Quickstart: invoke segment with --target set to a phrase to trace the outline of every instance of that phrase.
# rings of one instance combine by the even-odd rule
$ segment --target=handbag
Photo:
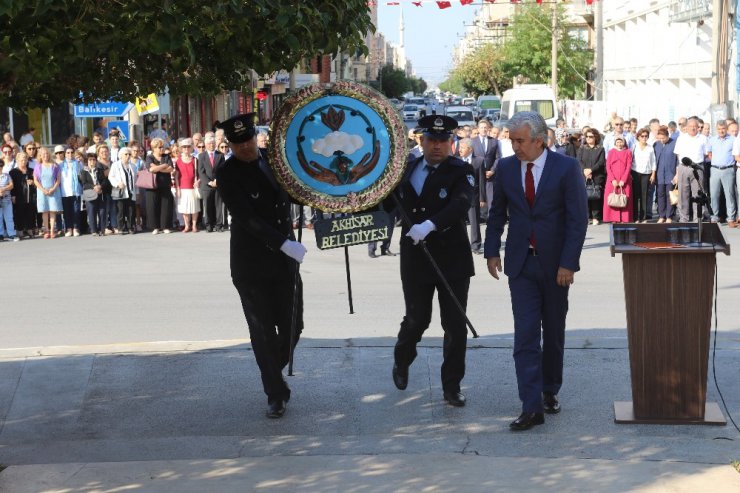
[[[156,182],[155,175],[147,169],[142,169],[138,171],[135,183],[136,186],[142,189],[152,190],[156,189]]]
[[[625,195],[622,187],[617,187],[614,191],[610,193],[607,199],[608,206],[614,208],[620,209],[626,207],[628,199],[626,193]]]
[[[674,206],[678,204],[679,200],[679,195],[678,184],[674,184],[674,188],[673,189],[669,191],[669,198],[670,204]]]
[[[588,200],[600,200],[602,197],[602,187],[594,183],[594,181],[590,178],[586,180],[586,192]]]
[[[120,200],[125,198],[125,189],[117,188],[119,187],[114,187],[111,192],[111,195],[112,199],[116,200]]]
[[[82,196],[83,200],[87,202],[97,200],[98,196],[98,193],[93,189],[84,189],[82,193]]]

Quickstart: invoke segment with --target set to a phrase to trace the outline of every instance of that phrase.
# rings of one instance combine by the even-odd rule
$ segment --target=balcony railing
[[[685,22],[694,22],[703,19],[710,18],[712,15],[712,0],[677,0],[671,7],[671,12],[669,18],[670,22],[674,23]]]

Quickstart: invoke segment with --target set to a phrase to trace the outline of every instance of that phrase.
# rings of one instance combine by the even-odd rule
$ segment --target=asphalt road
[[[231,283],[228,264],[229,233],[202,233],[195,234],[149,235],[40,239],[1,244],[4,316],[0,320],[0,348],[168,341],[243,340],[249,336],[236,292]],[[404,312],[397,257],[368,258],[366,245],[349,247],[354,313],[350,315],[343,249],[318,251],[312,230],[303,232],[308,253],[301,269],[305,286],[305,337],[320,339],[356,339],[395,336]],[[608,248],[608,225],[590,226],[581,261],[582,268],[571,291],[568,321],[568,338],[577,335],[587,340],[624,340],[625,331],[624,297],[620,257],[611,257]],[[495,281],[486,271],[485,258],[475,255],[476,276],[472,279],[468,307],[469,318],[482,336],[510,337],[514,329],[507,280]],[[720,333],[729,340],[740,341],[740,304],[735,302],[740,288],[740,262],[736,256],[718,255],[719,277],[718,317]],[[740,231],[721,228],[730,243],[740,245]],[[428,335],[442,335],[436,309]],[[396,229],[392,249],[397,252],[400,229]]]

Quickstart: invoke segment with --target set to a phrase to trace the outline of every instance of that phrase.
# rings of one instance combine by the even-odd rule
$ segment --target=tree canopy
[[[465,91],[475,94],[499,94],[512,86],[514,77],[521,75],[527,78],[530,83],[551,83],[551,10],[536,4],[520,4],[509,26],[508,37],[503,44],[488,44],[481,47],[462,60],[450,75],[447,82],[450,86],[454,83],[461,85]],[[575,36],[569,31],[562,7],[558,7],[558,25],[560,29],[558,36],[558,93],[561,98],[576,98],[583,97],[585,90],[585,77],[593,59],[593,55],[586,43]]]
[[[0,2],[0,104],[20,108],[51,106],[68,101],[91,101],[108,99],[131,101],[138,96],[169,90],[171,94],[212,94],[225,90],[242,88],[250,79],[252,69],[260,75],[295,67],[301,60],[320,54],[332,54],[342,50],[365,50],[363,37],[373,29],[366,0],[324,0],[317,2],[286,0],[234,0],[207,2],[187,0],[114,0],[103,2],[96,0],[6,0]]]
[[[383,94],[389,98],[397,98],[410,91],[416,94],[423,94],[427,88],[427,83],[421,78],[407,76],[404,70],[394,67],[393,65],[387,64],[382,67],[380,71],[378,84],[371,84],[379,89]]]

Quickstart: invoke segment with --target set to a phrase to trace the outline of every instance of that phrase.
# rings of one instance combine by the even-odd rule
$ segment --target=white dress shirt
[[[707,147],[708,143],[706,137],[700,133],[693,137],[692,137],[687,133],[682,133],[677,139],[674,151],[680,162],[683,157],[687,157],[695,163],[702,163],[704,160],[707,153]]]
[[[533,162],[534,164],[532,171],[534,179],[535,193],[536,193],[538,186],[546,160],[547,156],[547,151],[543,150],[539,157],[533,161],[520,161],[521,171],[522,186],[526,191],[526,182],[525,184],[526,177],[527,165],[529,162]]]

